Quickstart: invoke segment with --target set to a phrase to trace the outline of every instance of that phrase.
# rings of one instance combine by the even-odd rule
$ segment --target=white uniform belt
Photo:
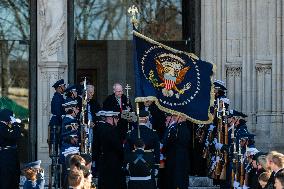
[[[150,180],[151,178],[151,176],[147,176],[143,177],[130,177],[129,180],[137,181],[141,181]]]
[[[18,147],[16,146],[6,146],[4,147],[0,147],[0,150],[5,150],[12,149],[16,149]]]

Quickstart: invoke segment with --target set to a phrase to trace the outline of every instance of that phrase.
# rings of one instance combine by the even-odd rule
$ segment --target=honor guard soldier
[[[78,140],[80,135],[79,130],[79,124],[77,118],[76,120],[77,113],[78,115],[79,110],[77,106],[77,101],[75,100],[76,101],[71,101],[67,102],[62,105],[64,107],[66,114],[63,118],[62,120],[61,137],[62,144],[61,145],[61,152],[62,152],[66,151],[64,150],[70,147],[78,147]]]
[[[166,134],[164,142],[166,160],[165,164],[166,180],[168,189],[177,189],[175,188],[184,189],[188,189],[188,185],[189,185],[188,181],[189,163],[189,152],[191,137],[190,131],[186,122],[185,118],[177,115],[172,115],[170,120],[172,120],[170,124],[167,128]],[[169,117],[167,120],[168,121]]]
[[[227,89],[225,86],[225,82],[220,80],[215,80],[213,84],[214,84],[214,89],[215,99],[220,98],[226,98],[225,92]]]
[[[139,114],[139,125],[138,125],[130,132],[129,133],[127,137],[127,143],[126,145],[128,150],[126,151],[133,151],[134,149],[134,145],[136,140],[140,138],[144,141],[145,145],[145,150],[149,150],[153,152],[155,157],[155,162],[158,166],[159,165],[160,159],[160,144],[158,135],[155,130],[150,129],[149,126],[149,112],[144,110],[141,110]]]
[[[126,167],[129,172],[130,177],[129,180],[128,185],[128,189],[155,189],[156,187],[155,181],[154,178],[156,168],[155,167],[155,163],[154,154],[151,152],[145,152],[144,147],[145,149],[145,145],[142,139],[137,139],[135,142],[134,147],[134,151],[130,153],[127,154],[125,160]]]
[[[166,117],[163,111],[160,110],[154,102],[153,100],[149,99],[146,98],[148,97],[145,97],[145,101],[143,103],[139,103],[139,108],[140,110],[144,110],[148,112],[149,112],[149,122],[151,125],[151,127],[149,128],[156,130],[157,134],[158,134],[160,140],[163,138],[165,130],[165,121]]]
[[[65,90],[65,84],[63,79],[61,79],[56,82],[53,86],[56,92],[54,94],[51,103],[51,118],[49,124],[49,137],[48,141],[49,147],[49,154],[51,158],[58,155],[58,148],[60,132],[61,127],[62,123],[62,116],[66,114],[62,106],[63,103],[64,105],[65,100],[63,96],[63,94]]]
[[[40,167],[41,161],[42,160],[37,160],[39,161],[31,162],[25,165],[24,170],[23,169],[26,179],[26,180],[24,184],[23,189],[44,189],[45,180],[44,179],[44,170]]]
[[[103,189],[125,189],[126,187],[125,177],[123,171],[123,147],[120,141],[120,135],[119,131],[117,127],[117,123],[119,119],[119,112],[107,111],[99,111],[96,115],[101,117],[102,121],[99,122],[98,128],[94,143],[96,151],[95,152],[95,158],[96,164],[98,171],[98,188]]]
[[[21,137],[20,127],[13,116],[13,112],[7,109],[1,109],[0,112],[0,188],[3,189],[19,189],[20,170],[18,157],[17,146],[18,139]]]
[[[82,107],[82,99],[78,94],[76,85],[69,85],[65,90],[66,101],[72,101],[76,100],[77,101],[77,105],[80,111]]]
[[[62,121],[61,135],[60,162],[62,165],[63,172],[62,173],[62,178],[66,180],[67,175],[66,174],[66,157],[69,153],[70,149],[74,150],[75,149],[79,148],[79,136],[80,138],[79,125],[77,118],[76,120],[77,113],[78,115],[79,110],[77,106],[77,102],[76,100],[74,101],[70,101],[63,104],[62,105],[65,110],[66,114],[63,118]]]

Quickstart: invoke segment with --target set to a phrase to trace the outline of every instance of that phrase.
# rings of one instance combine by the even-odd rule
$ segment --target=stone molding
[[[230,77],[234,76],[238,76],[237,77],[241,76],[242,70],[242,66],[240,65],[226,65],[226,75],[228,76],[232,76]]]
[[[271,74],[272,69],[272,65],[270,64],[256,64],[255,68],[258,74],[262,73],[267,74]]]

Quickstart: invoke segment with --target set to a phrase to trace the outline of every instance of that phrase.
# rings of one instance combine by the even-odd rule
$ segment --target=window
[[[182,15],[181,0],[136,0],[132,1],[128,0],[74,0],[75,5],[75,9],[74,13],[75,17],[75,35],[78,40],[127,40],[132,38],[132,33],[131,35],[132,27],[130,21],[130,16],[128,13],[128,8],[134,4],[139,8],[139,31],[148,36],[156,40],[182,40]]]

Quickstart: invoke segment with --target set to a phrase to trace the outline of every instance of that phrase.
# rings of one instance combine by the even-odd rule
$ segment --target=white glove
[[[207,148],[209,146],[209,142],[210,141],[206,140],[205,145]]]
[[[234,181],[233,186],[234,188],[238,188],[240,185],[240,183],[236,181]]]
[[[154,176],[157,176],[158,174],[158,169],[154,169]]]
[[[126,168],[128,171],[129,169],[129,163],[127,163]]]
[[[44,169],[40,169],[37,174],[37,179],[44,179]]]
[[[211,124],[208,130],[209,131],[214,131],[212,130],[216,127],[212,124]]]
[[[241,188],[244,189],[248,189],[251,188],[245,185]]]
[[[215,139],[214,137],[213,144],[219,143],[218,142],[216,138]]]
[[[16,118],[12,116],[10,116],[11,121],[12,125],[14,123],[21,123],[21,120]]]
[[[215,147],[218,151],[219,150],[222,148],[223,144],[219,143],[215,143]]]

